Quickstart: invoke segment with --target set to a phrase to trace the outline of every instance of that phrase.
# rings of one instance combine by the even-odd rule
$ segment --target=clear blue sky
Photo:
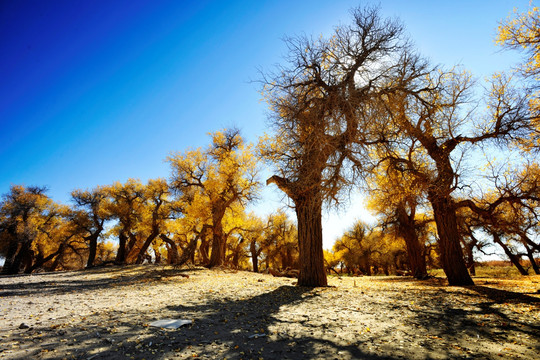
[[[163,161],[170,152],[209,144],[207,133],[231,125],[239,127],[248,140],[255,141],[265,130],[265,104],[259,100],[258,86],[250,81],[259,78],[258,69],[272,69],[272,65],[282,61],[285,49],[282,39],[284,35],[329,33],[335,25],[349,22],[348,9],[370,1],[234,1],[97,0],[93,1],[27,0],[1,0],[0,5],[0,193],[7,193],[10,184],[47,185],[54,200],[67,203],[70,190],[103,185],[133,177],[145,181],[150,178],[169,176],[169,168]],[[382,1],[380,3],[384,15],[400,17],[420,51],[435,62],[449,66],[460,63],[480,77],[488,76],[491,71],[507,69],[517,58],[515,54],[500,53],[493,41],[498,21],[506,17],[513,8],[526,9],[530,1]],[[348,226],[346,216],[340,215],[341,221],[329,215],[328,231]],[[324,242],[334,240],[332,232]],[[353,210],[347,216],[357,217]]]

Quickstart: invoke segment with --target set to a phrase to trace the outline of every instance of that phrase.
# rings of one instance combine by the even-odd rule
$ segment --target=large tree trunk
[[[408,261],[412,274],[414,278],[422,280],[428,278],[425,255],[425,249],[424,244],[421,244],[415,228],[415,220],[408,215],[404,207],[400,206],[397,210],[398,224],[398,233],[404,240],[406,244]]]
[[[534,274],[540,275],[540,269],[538,266],[534,257],[534,254],[532,250],[525,244],[524,244],[527,254],[528,257],[534,272],[536,273]]]
[[[312,287],[323,286],[327,286],[327,279],[324,264],[322,229],[322,222],[321,218],[322,202],[318,193],[314,194],[308,193],[295,199],[295,211],[297,216],[298,226],[299,260],[300,271],[298,281],[298,286],[308,286]]]
[[[124,265],[126,262],[126,248],[127,236],[123,233],[125,232],[120,232],[119,237],[119,245],[116,258],[114,262],[117,265]]]
[[[223,230],[222,221],[223,215],[219,216],[219,214],[213,216],[212,235],[212,247],[210,261],[207,266],[210,268],[223,265],[225,261],[226,249],[226,241],[225,236]]]
[[[61,243],[58,248],[57,251],[47,256],[48,257],[39,256],[31,267],[24,272],[26,273],[30,273],[32,272],[54,258],[57,257],[61,256],[65,248],[65,244]]]
[[[208,239],[204,238],[202,240],[201,238],[201,243],[199,247],[199,251],[202,259],[202,264],[206,266],[207,265],[208,265],[210,261],[209,254],[209,248],[210,244]]]
[[[461,246],[456,213],[455,208],[451,199],[430,194],[429,199],[433,208],[434,216],[437,228],[440,260],[444,271],[447,277],[449,284],[453,286],[475,285],[468,271],[465,263]]]
[[[99,233],[94,233],[96,234],[91,234],[87,239],[89,242],[89,254],[86,267],[91,269],[94,265],[95,260],[97,252],[97,245],[98,241]]]
[[[252,259],[253,272],[257,273],[259,272],[258,263],[258,255],[259,255],[256,248],[256,244],[255,240],[252,240],[250,244],[251,259]]]

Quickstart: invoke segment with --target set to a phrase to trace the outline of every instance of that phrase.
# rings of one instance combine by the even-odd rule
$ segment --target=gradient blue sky
[[[164,160],[170,152],[209,144],[208,132],[234,125],[240,128],[247,139],[254,142],[265,130],[265,104],[259,100],[258,85],[249,81],[259,79],[258,68],[269,69],[281,61],[286,49],[281,39],[286,35],[330,33],[333,27],[349,20],[349,9],[371,1],[280,1],[162,1],[119,1],[1,0],[0,5],[0,194],[9,191],[10,184],[45,185],[55,201],[68,202],[70,190],[138,178],[145,182],[149,178],[168,177],[169,169]],[[506,17],[516,5],[521,11],[528,7],[529,1],[382,1],[380,3],[383,15],[400,17],[420,51],[435,62],[449,66],[460,63],[482,79],[493,71],[508,69],[519,58],[514,54],[500,51],[493,43],[498,21]],[[349,211],[326,215],[325,247],[361,213],[360,204],[356,203]],[[261,206],[278,207],[276,199],[263,201]]]

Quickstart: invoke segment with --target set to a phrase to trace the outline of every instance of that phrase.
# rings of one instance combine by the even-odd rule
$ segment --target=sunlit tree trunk
[[[524,245],[527,253],[527,257],[528,257],[534,272],[536,273],[534,274],[540,275],[540,269],[538,266],[534,257],[534,254],[532,250],[526,245]]]
[[[212,236],[212,247],[210,261],[208,264],[209,268],[223,265],[225,261],[226,249],[226,241],[223,229],[222,220],[224,214],[218,213],[213,213]]]
[[[452,200],[445,197],[438,196],[437,194],[429,193],[429,200],[432,206],[439,239],[438,241],[441,264],[446,275],[450,285],[460,286],[465,285],[475,285],[467,269],[464,259],[460,241],[456,211]]]
[[[161,234],[160,237],[168,246],[167,247],[167,260],[169,264],[177,264],[180,256],[179,253],[177,244],[174,241],[163,234]]]
[[[322,226],[322,201],[319,194],[312,194],[308,193],[295,199],[295,209],[298,221],[299,266],[300,270],[298,281],[298,286],[327,286],[327,279],[324,264]]]

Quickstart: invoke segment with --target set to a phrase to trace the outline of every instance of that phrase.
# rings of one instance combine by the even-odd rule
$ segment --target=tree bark
[[[88,258],[86,267],[91,269],[94,265],[95,260],[97,252],[97,246],[99,234],[99,231],[98,233],[92,234],[86,238],[89,242],[89,256]]]
[[[397,226],[398,233],[404,240],[406,244],[408,261],[413,277],[420,280],[426,279],[428,276],[425,255],[425,250],[423,244],[421,244],[416,231],[415,224],[414,215],[412,215],[413,218],[407,214],[406,210],[402,205],[397,210],[398,228]]]
[[[429,200],[432,206],[439,240],[438,241],[441,264],[448,280],[449,285],[454,286],[458,286],[475,285],[466,267],[460,242],[460,236],[455,208],[452,200],[445,197],[438,196],[432,193],[429,196]]]
[[[13,261],[11,264],[11,270],[10,274],[16,274],[20,271],[23,260],[27,260],[28,256],[32,256],[29,254],[31,245],[31,241],[27,240],[26,240],[21,243],[19,250],[14,257]],[[30,261],[31,263],[31,258]]]
[[[298,224],[299,260],[300,271],[298,281],[298,286],[308,286],[312,287],[327,286],[327,278],[324,263],[323,247],[322,228],[322,201],[319,194],[308,193],[295,199],[295,211],[297,216]]]
[[[213,214],[212,235],[212,248],[211,252],[210,261],[206,267],[210,268],[223,265],[225,261],[226,249],[226,240],[224,235],[222,221],[223,215],[217,214]]]
[[[529,246],[527,237],[523,235],[521,235],[521,239],[524,247],[525,247],[527,254],[528,257],[532,267],[535,274],[540,275],[540,268],[539,268],[535,258],[534,257],[534,253],[533,249]]]
[[[49,261],[58,256],[61,256],[65,248],[65,244],[61,243],[58,248],[57,251],[51,254],[44,258],[43,257],[36,259],[35,263],[24,273],[31,273],[38,268],[42,266]]]
[[[119,237],[119,245],[116,258],[114,262],[117,265],[124,265],[126,262],[126,248],[127,236],[123,233],[125,232],[120,232]]]
[[[208,265],[210,261],[209,256],[209,246],[210,244],[208,239],[204,238],[202,240],[201,238],[201,243],[199,247],[199,251],[202,259],[202,264],[206,266],[207,265]]]
[[[257,273],[259,272],[258,263],[258,255],[259,255],[256,248],[256,241],[254,240],[252,240],[250,244],[251,259],[252,259],[253,272]]]

